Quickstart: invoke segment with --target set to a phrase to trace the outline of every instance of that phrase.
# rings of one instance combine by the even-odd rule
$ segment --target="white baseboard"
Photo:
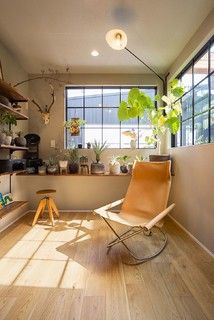
[[[214,258],[214,253],[213,253],[206,247],[194,236],[182,225],[173,217],[169,214],[168,215],[170,218],[171,219],[186,233],[202,248],[212,257]]]

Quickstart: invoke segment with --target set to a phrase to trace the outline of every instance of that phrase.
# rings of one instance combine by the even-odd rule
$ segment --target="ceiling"
[[[70,66],[73,73],[143,73],[149,71],[125,50],[121,51],[112,50],[105,41],[105,35],[108,30],[115,28],[120,28],[124,30],[128,37],[127,47],[148,64],[160,73],[165,73],[170,66],[213,7],[213,0],[59,0],[0,0],[0,40],[17,58],[25,70],[30,73],[36,73],[51,67],[61,71],[65,70],[65,66]],[[100,52],[99,57],[93,57],[89,54],[94,48]]]

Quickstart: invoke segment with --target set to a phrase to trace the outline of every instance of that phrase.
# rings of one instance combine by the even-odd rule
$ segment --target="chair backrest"
[[[162,162],[136,162],[133,169],[132,178],[125,197],[122,208],[122,211],[136,212],[140,211],[151,215],[155,215],[159,213],[164,210],[167,206],[171,183],[171,175],[170,173],[171,161],[166,161]]]

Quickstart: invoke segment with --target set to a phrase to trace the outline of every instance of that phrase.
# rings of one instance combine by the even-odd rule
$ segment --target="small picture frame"
[[[3,73],[2,64],[1,63],[1,59],[0,62],[0,80],[4,80]]]

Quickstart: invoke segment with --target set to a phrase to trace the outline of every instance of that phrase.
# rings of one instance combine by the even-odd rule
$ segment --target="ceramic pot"
[[[133,140],[133,138],[130,142],[130,146],[132,149],[136,149],[136,140]]]
[[[0,132],[0,144],[4,144],[5,142],[4,143],[6,136],[6,134],[2,132],[1,134]]]
[[[119,161],[118,163],[114,163],[114,164],[109,163],[109,168],[110,174],[112,174],[116,175],[120,174],[120,166]]]
[[[79,172],[79,164],[77,163],[70,163],[69,166],[69,172],[72,174],[78,174]]]
[[[38,174],[41,175],[46,175],[46,166],[39,166],[38,169]]]
[[[128,173],[128,166],[126,165],[121,165],[120,168],[121,172],[124,173]]]
[[[95,162],[97,163],[92,163],[91,166],[91,174],[104,174],[105,172],[105,166],[104,164],[100,162]]]
[[[6,136],[4,140],[4,144],[7,145],[11,145],[12,140],[12,136]]]
[[[27,143],[26,139],[22,136],[18,136],[20,137],[16,137],[14,140],[16,146],[20,146],[25,147]]]
[[[58,166],[56,165],[49,165],[47,168],[47,172],[50,174],[56,174],[58,170]]]
[[[68,161],[66,160],[60,160],[59,163],[59,167],[62,168],[67,168],[68,164]]]

